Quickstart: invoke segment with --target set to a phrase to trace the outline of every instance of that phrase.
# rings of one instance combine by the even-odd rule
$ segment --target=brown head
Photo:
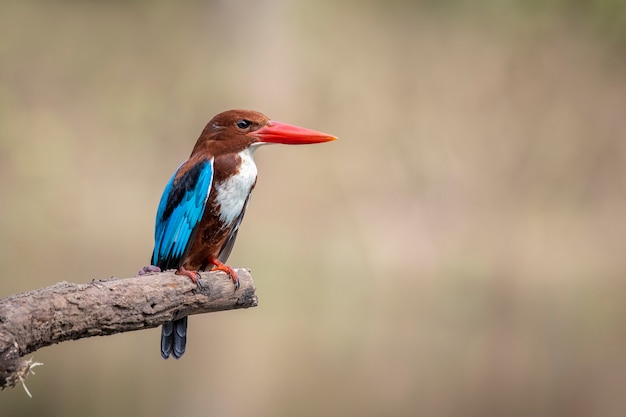
[[[273,121],[261,113],[249,110],[230,110],[221,113],[212,118],[208,123],[201,134],[192,152],[192,156],[199,152],[207,152],[214,156],[225,153],[238,152],[254,144],[258,145],[272,143],[295,144],[308,144],[334,141],[336,137],[321,132]]]

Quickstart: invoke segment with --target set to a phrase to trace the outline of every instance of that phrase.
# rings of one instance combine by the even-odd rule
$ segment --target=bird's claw
[[[191,281],[195,284],[201,289],[205,289],[200,280],[201,276],[198,271],[188,270],[183,267],[180,267],[176,272],[177,275],[184,275],[190,278]]]
[[[214,266],[211,269],[211,271],[222,271],[226,273],[231,279],[235,287],[235,292],[240,286],[239,278],[233,268],[223,263],[215,258],[211,258],[210,261]]]
[[[221,269],[223,268],[214,268],[210,271],[219,270],[225,272],[232,281],[234,285],[234,291],[238,290],[240,286],[240,282],[238,277],[234,270],[231,267],[225,266],[227,268]]]
[[[196,273],[196,280],[194,281],[199,289],[203,290],[204,289],[204,285],[202,283],[200,279],[201,279],[201,275],[197,272]]]

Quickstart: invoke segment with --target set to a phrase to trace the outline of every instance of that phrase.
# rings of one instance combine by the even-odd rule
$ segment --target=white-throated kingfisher
[[[197,141],[188,160],[181,164],[165,187],[157,211],[155,230],[155,243],[151,263],[161,270],[176,269],[176,274],[188,276],[194,283],[199,283],[199,272],[207,269],[224,271],[233,280],[235,291],[239,286],[239,281],[234,270],[225,263],[230,254],[257,178],[257,169],[252,156],[259,146],[272,143],[295,144],[309,144],[333,141],[336,137],[320,132],[274,121],[259,112],[244,110],[231,110],[219,114],[209,121]],[[187,328],[187,317],[182,317],[162,326],[161,353],[165,360],[171,355],[179,359],[185,352]]]

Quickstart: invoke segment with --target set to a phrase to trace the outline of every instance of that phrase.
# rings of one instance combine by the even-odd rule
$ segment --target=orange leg
[[[189,270],[186,269],[182,266],[180,266],[176,272],[177,275],[184,275],[190,278],[192,282],[196,284],[201,287],[201,285],[199,281],[200,275],[197,271]]]
[[[229,266],[221,262],[215,257],[209,258],[209,262],[215,266],[210,271],[222,271],[228,274],[235,286],[236,291],[239,287],[239,280],[234,270]]]

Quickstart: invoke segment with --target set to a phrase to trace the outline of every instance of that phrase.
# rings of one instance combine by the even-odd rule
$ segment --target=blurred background
[[[28,381],[32,400],[19,388],[0,392],[0,416],[351,416],[617,416],[626,414],[626,5],[621,0],[483,1],[176,1],[6,1],[0,7],[0,298],[62,281],[87,282],[94,278],[129,277],[148,262],[152,250],[154,217],[163,187],[179,163],[186,159],[206,122],[217,112],[232,108],[253,108],[281,121],[333,133],[340,141],[309,147],[272,146],[258,151],[259,180],[229,264],[252,269],[260,300],[259,308],[191,317],[188,352],[180,362],[159,358],[159,329],[68,342],[35,352],[34,359],[44,363]]]

